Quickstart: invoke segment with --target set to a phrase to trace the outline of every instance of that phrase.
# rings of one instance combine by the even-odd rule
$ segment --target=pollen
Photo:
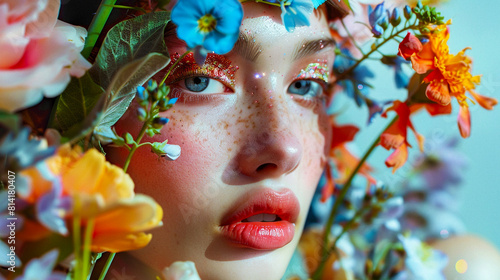
[[[205,15],[201,17],[198,21],[198,27],[201,33],[208,33],[212,32],[215,28],[217,24],[217,20],[213,15],[209,14],[205,14]]]

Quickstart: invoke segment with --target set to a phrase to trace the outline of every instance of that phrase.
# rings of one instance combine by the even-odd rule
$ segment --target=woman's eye
[[[293,94],[295,94],[307,97],[315,97],[320,96],[323,92],[323,87],[317,82],[310,80],[297,80],[290,85],[288,89],[288,93]]]
[[[181,84],[183,83],[185,88],[186,89],[192,92],[199,93],[207,94],[220,93],[227,92],[227,87],[223,84],[217,80],[202,76],[195,76],[191,77],[185,78]]]

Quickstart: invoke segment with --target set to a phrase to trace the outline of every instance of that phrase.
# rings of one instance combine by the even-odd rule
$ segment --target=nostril
[[[259,166],[256,170],[256,171],[260,173],[263,172],[273,172],[278,169],[278,166],[276,164],[272,163],[267,163]]]

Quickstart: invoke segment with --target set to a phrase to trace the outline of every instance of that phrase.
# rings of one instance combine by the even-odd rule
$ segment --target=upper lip
[[[264,213],[277,215],[281,220],[293,223],[297,220],[300,210],[300,206],[297,198],[290,189],[284,189],[279,192],[268,188],[260,189],[254,192],[250,192],[238,199],[230,211],[223,217],[221,226],[229,225],[240,222],[245,219],[255,215]]]

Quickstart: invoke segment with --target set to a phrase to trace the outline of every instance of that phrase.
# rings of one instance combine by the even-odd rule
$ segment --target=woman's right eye
[[[214,79],[203,76],[193,76],[184,79],[179,83],[181,87],[191,92],[201,94],[205,94],[224,93],[230,91],[229,88],[219,81]]]

